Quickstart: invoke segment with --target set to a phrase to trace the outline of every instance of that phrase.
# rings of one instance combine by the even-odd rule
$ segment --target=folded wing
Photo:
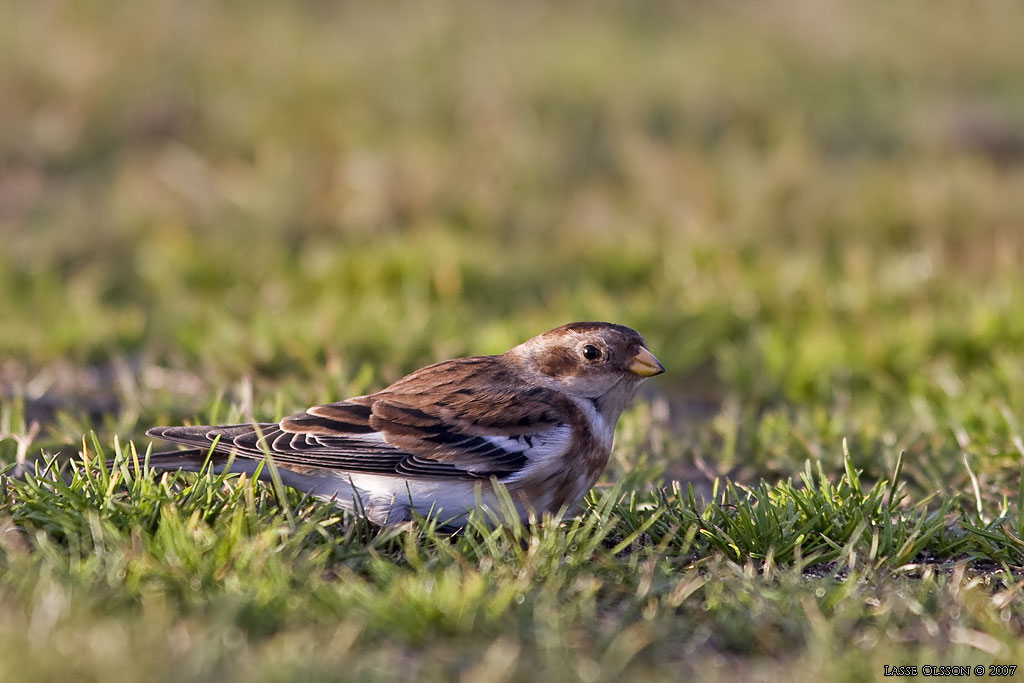
[[[276,463],[344,472],[383,474],[417,478],[472,479],[496,477],[507,482],[521,477],[530,467],[563,455],[569,447],[573,430],[561,419],[564,397],[554,392],[527,384],[505,369],[498,356],[455,360],[422,369],[377,394],[314,407],[275,423],[153,428],[148,435],[196,447],[209,448],[216,442],[215,451],[247,458],[262,458],[269,453]]]

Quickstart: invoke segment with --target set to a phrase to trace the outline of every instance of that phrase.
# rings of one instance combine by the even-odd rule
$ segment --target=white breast
[[[584,415],[593,434],[603,449],[609,451],[611,450],[614,434],[615,423],[607,421],[597,409],[592,401],[582,398],[572,397],[572,400]]]

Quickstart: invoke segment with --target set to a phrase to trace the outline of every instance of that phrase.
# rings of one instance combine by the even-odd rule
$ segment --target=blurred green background
[[[0,350],[5,394],[26,396],[45,409],[102,415],[133,404],[119,428],[134,430],[132,419],[189,417],[227,384],[251,374],[261,390],[284,388],[283,409],[382,385],[431,360],[499,350],[571,319],[606,319],[639,328],[671,371],[658,385],[680,415],[715,413],[723,400],[756,414],[801,403],[840,423],[826,437],[862,427],[869,438],[904,434],[929,406],[964,424],[994,401],[1020,406],[1024,333],[1024,90],[1019,85],[1024,46],[1016,37],[1024,12],[1016,3],[948,4],[783,1],[763,3],[174,3],[8,3],[0,27]]]
[[[997,403],[1021,406],[1024,332],[1024,90],[1019,85],[1024,46],[1016,37],[1024,12],[1016,3],[779,2],[762,3],[181,3],[29,2],[5,4],[0,23],[0,350],[5,394],[27,397],[45,422],[62,409],[94,426],[123,409],[117,428],[138,434],[136,420],[193,417],[210,398],[245,375],[256,377],[258,395],[278,389],[278,411],[382,385],[427,362],[460,354],[493,353],[558,324],[577,319],[608,319],[638,328],[671,372],[656,385],[678,418],[716,413],[724,402],[737,415],[807,406],[810,423],[795,461],[844,434],[909,445],[935,425],[990,421],[982,441],[1012,452]]]
[[[842,440],[868,483],[888,477],[902,451],[909,503],[996,519],[1018,513],[1024,418],[1024,5],[1008,0],[968,3],[782,0],[739,2],[124,2],[34,0],[0,4],[0,462],[14,461],[33,420],[41,426],[26,454],[77,452],[87,431],[148,445],[143,429],[157,423],[279,417],[311,404],[374,390],[427,363],[457,355],[495,353],[565,321],[603,319],[636,327],[669,369],[622,419],[605,485],[620,480],[628,494],[673,478],[705,485],[719,473],[743,482],[784,480],[816,460],[830,477],[843,471]],[[454,546],[428,550],[410,535],[408,557],[376,538],[364,558],[351,529],[330,531],[338,546],[310,544],[280,521],[266,489],[258,504],[270,527],[234,528],[244,505],[203,527],[180,487],[164,491],[190,522],[160,496],[119,496],[111,510],[152,515],[151,529],[100,520],[89,493],[76,498],[26,483],[0,490],[1,652],[10,678],[153,679],[138,651],[183,680],[297,679],[307,669],[327,680],[356,661],[385,678],[400,662],[440,680],[529,680],[537,656],[566,678],[672,680],[683,672],[708,679],[865,680],[889,666],[953,658],[965,664],[1021,653],[1020,577],[981,564],[987,578],[943,570],[964,557],[923,557],[910,579],[901,568],[868,583],[736,565],[721,557],[663,557],[640,541],[626,553],[547,547],[552,572],[494,553],[475,563]],[[1019,557],[1021,540],[1006,526],[980,534],[997,548],[985,557]],[[963,517],[950,517],[942,533],[956,539]]]

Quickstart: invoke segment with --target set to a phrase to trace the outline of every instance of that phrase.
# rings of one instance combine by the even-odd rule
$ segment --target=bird
[[[273,423],[153,427],[146,434],[190,449],[150,454],[149,464],[155,470],[242,472],[270,481],[270,469],[260,464],[270,458],[284,485],[310,494],[385,527],[432,515],[446,526],[464,525],[475,508],[501,509],[510,498],[521,521],[569,510],[587,493],[604,471],[611,453],[616,422],[643,380],[666,371],[639,333],[629,327],[605,322],[573,322],[540,334],[500,354],[460,358],[427,365],[375,393],[312,407]]]

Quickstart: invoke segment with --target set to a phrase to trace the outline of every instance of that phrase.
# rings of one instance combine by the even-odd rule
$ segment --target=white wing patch
[[[529,462],[517,472],[503,479],[503,483],[518,481],[538,471],[543,471],[562,464],[562,458],[569,449],[572,438],[572,428],[566,424],[534,434],[511,437],[493,436],[481,437],[505,451],[524,454]]]

